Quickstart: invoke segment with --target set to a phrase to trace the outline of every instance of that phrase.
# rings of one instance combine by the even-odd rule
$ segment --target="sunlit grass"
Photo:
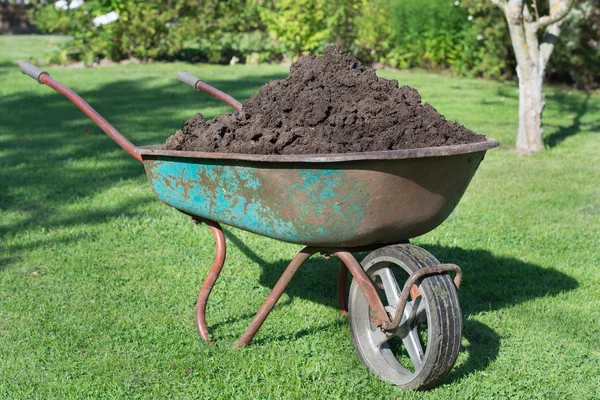
[[[231,349],[298,248],[228,227],[229,251],[224,273],[215,287],[208,310],[208,323],[217,344],[209,347],[197,338],[193,320],[195,297],[212,261],[214,247],[207,227],[196,227],[185,216],[154,199],[142,168],[60,95],[20,74],[13,61],[39,49],[20,46],[22,38],[3,38],[0,65],[0,398],[382,398],[600,398],[600,96],[548,87],[545,137],[549,146],[543,154],[523,158],[511,151],[516,131],[517,93],[513,84],[409,72],[381,72],[384,76],[415,87],[444,115],[501,141],[503,147],[488,154],[455,213],[441,227],[413,242],[427,248],[442,261],[461,264],[465,278],[459,294],[465,322],[463,348],[455,367],[444,385],[425,393],[402,392],[369,374],[354,354],[346,320],[335,308],[336,261],[317,257],[302,268],[250,347],[239,352]],[[228,108],[175,82],[176,73],[183,68],[243,100],[268,80],[287,75],[285,66],[218,66],[158,63],[77,70],[47,68],[54,77],[75,89],[136,144],[160,144],[189,116],[198,111],[212,117]]]

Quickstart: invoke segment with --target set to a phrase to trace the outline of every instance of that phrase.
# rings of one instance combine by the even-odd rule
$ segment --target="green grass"
[[[600,398],[600,96],[549,87],[545,116],[546,152],[523,158],[513,152],[518,95],[514,84],[404,72],[381,72],[384,76],[418,88],[440,112],[472,129],[500,140],[503,147],[488,154],[458,207],[444,225],[414,241],[444,261],[461,265],[465,277],[459,294],[464,318],[464,340],[458,362],[443,385],[428,392],[403,392],[369,374],[353,351],[347,321],[335,308],[336,261],[315,257],[302,268],[250,347],[237,352],[231,349],[299,246],[285,244],[227,227],[229,251],[224,273],[216,285],[208,309],[208,323],[217,344],[209,347],[197,338],[193,320],[195,297],[212,261],[214,248],[208,228],[194,226],[188,218],[153,198],[142,167],[119,148],[62,96],[20,74],[13,60],[30,58],[31,51],[20,38],[1,38],[0,71],[0,399],[41,398],[386,398],[434,399],[449,398]],[[268,80],[287,75],[284,66],[218,66],[158,63],[77,70],[48,68],[56,79],[75,89],[137,145],[160,143],[195,111],[212,117],[228,108],[175,82],[176,73],[183,68],[243,100]]]
[[[0,35],[0,61],[31,60],[42,60],[58,48],[58,44],[67,40],[68,36],[46,35],[44,36],[30,35],[15,36],[11,35],[6,36]]]

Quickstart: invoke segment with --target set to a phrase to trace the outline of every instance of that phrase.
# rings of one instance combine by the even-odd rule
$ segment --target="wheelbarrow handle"
[[[20,65],[20,71],[24,74],[29,76],[33,79],[40,83],[40,76],[44,74],[48,75],[49,74],[45,71],[36,66],[29,62],[22,62]]]
[[[238,112],[242,110],[242,104],[231,96],[209,85],[203,81],[185,71],[179,71],[177,80],[193,88],[204,92],[224,102],[229,105],[233,108]]]
[[[21,72],[29,76],[40,83],[45,84],[64,96],[72,102],[87,116],[98,126],[121,147],[141,163],[142,157],[134,152],[136,147],[84,100],[72,90],[55,80],[51,78],[47,72],[42,70],[29,62],[23,62],[20,66]]]

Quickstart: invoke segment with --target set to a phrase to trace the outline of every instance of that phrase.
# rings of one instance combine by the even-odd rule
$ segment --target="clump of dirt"
[[[193,115],[176,134],[168,138],[166,148],[172,150],[257,154],[309,154],[340,153],[435,147],[486,141],[484,137],[469,130],[457,123],[447,120],[428,104],[421,104],[421,97],[417,90],[407,86],[398,87],[398,82],[377,77],[374,69],[365,67],[352,56],[342,54],[338,46],[327,47],[323,56],[307,55],[291,66],[289,76],[283,80],[274,80],[265,85],[249,99],[245,101],[241,112],[231,112],[208,121],[200,114]]]

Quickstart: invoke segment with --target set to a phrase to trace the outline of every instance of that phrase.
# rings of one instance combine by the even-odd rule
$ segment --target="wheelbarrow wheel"
[[[349,322],[353,343],[361,361],[374,373],[384,380],[406,389],[430,389],[441,383],[452,368],[457,358],[461,342],[462,320],[457,294],[452,280],[448,274],[427,275],[416,282],[411,291],[411,299],[407,303],[400,325],[394,331],[382,331],[371,323],[371,307],[354,279],[350,287],[348,307]],[[408,244],[399,244],[378,249],[369,254],[360,264],[373,282],[388,313],[394,315],[404,282],[410,274],[421,268],[438,265],[439,261],[424,249]]]

